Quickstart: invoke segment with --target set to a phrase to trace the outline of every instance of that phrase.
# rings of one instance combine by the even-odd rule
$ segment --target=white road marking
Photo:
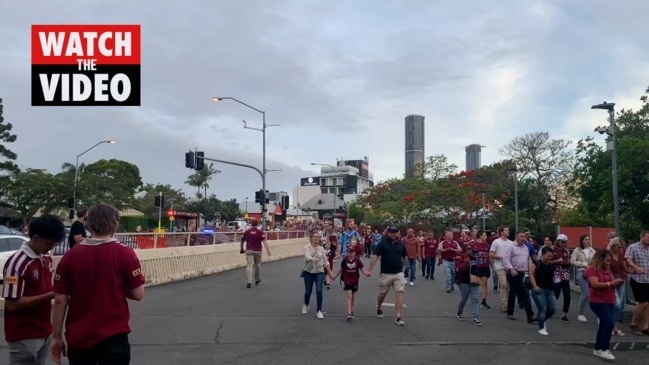
[[[393,307],[396,305],[393,303],[383,303],[382,306]],[[407,306],[404,302],[403,307],[404,308],[408,307]]]

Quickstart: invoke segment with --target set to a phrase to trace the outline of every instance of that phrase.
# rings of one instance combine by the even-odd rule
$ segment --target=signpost
[[[167,211],[167,215],[169,219],[170,223],[169,222],[170,226],[169,231],[172,232],[173,232],[173,223],[175,220],[176,211],[172,209],[171,209]]]

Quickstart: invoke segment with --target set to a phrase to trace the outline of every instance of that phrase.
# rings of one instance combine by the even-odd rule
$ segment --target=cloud
[[[336,158],[355,159],[367,155],[376,181],[403,175],[404,119],[409,113],[426,115],[426,155],[446,154],[452,162],[464,168],[464,145],[482,143],[484,164],[502,159],[497,150],[515,136],[537,130],[549,130],[554,136],[576,140],[587,135],[604,116],[589,109],[591,104],[607,100],[617,102],[619,107],[633,107],[649,81],[649,50],[644,44],[645,13],[649,12],[649,4],[634,0],[621,7],[604,0],[561,2],[540,0],[461,4],[412,0],[396,2],[354,1],[305,2],[296,0],[260,1],[195,0],[152,5],[146,2],[61,0],[56,2],[4,2],[0,4],[0,95],[5,101],[5,119],[13,124],[19,140],[10,148],[19,154],[19,165],[57,170],[63,162],[74,162],[76,155],[100,140],[115,138],[117,144],[98,147],[80,158],[87,163],[100,158],[119,158],[138,164],[145,181],[167,183],[181,188],[190,171],[184,168],[183,153],[198,146],[210,157],[261,166],[261,133],[243,128],[242,119],[254,127],[261,127],[261,115],[233,101],[211,102],[211,96],[233,96],[266,112],[267,123],[282,125],[267,129],[267,168],[283,170],[267,174],[269,189],[289,191],[311,167],[310,162],[334,163]],[[51,108],[30,106],[30,25],[36,23],[142,23],[142,108]],[[223,174],[216,175],[210,189],[220,197],[244,199],[261,186],[255,171],[217,163]]]

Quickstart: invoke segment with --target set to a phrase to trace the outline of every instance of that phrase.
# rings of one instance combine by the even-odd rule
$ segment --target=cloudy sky
[[[607,100],[626,108],[638,106],[637,100],[649,82],[649,47],[646,38],[646,16],[649,12],[649,1],[572,0],[568,1],[512,0],[459,2],[424,0],[377,1],[256,0],[240,1],[212,0],[160,1],[39,0],[0,2],[0,97],[4,98],[6,120],[12,123],[19,140],[10,148],[19,154],[19,165],[58,171],[63,162],[74,162],[76,155],[101,140],[116,139],[116,145],[102,145],[81,158],[88,163],[101,158],[119,158],[139,165],[144,181],[166,183],[187,189],[183,184],[190,171],[184,168],[184,152],[197,146],[209,157],[261,166],[261,133],[241,128],[243,118],[253,126],[260,126],[260,115],[232,102],[213,103],[211,96],[233,96],[267,112],[267,123],[282,125],[267,130],[267,169],[282,169],[268,174],[268,189],[289,192],[301,177],[316,174],[311,162],[334,163],[336,158],[355,159],[367,155],[376,181],[402,176],[404,167],[404,116],[422,113],[426,118],[426,155],[446,154],[452,162],[464,167],[464,146],[475,142],[486,145],[482,160],[486,164],[502,159],[497,150],[514,136],[537,130],[549,130],[553,136],[572,139],[593,135],[593,126],[603,123],[605,113],[589,110],[590,105]],[[30,24],[118,23],[142,25],[142,107],[30,107]],[[252,170],[220,165],[222,173],[214,179],[211,190],[221,198],[252,198],[261,181]]]

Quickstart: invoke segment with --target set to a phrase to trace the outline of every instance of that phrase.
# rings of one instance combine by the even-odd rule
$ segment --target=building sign
[[[306,178],[301,178],[301,186],[319,186],[320,184],[320,177],[310,177]]]

